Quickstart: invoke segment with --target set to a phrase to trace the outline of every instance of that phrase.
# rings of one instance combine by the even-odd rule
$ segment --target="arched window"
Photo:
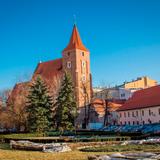
[[[67,68],[71,68],[71,62],[69,60],[67,63]]]

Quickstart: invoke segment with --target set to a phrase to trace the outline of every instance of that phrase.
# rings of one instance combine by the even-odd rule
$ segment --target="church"
[[[64,49],[62,52],[62,58],[57,59],[48,61],[46,62],[39,62],[30,81],[29,82],[17,83],[13,89],[7,103],[11,103],[15,104],[14,106],[20,105],[24,105],[24,99],[27,95],[30,84],[32,83],[37,76],[40,76],[47,85],[51,94],[53,97],[53,99],[56,98],[59,89],[61,84],[62,77],[65,71],[71,75],[74,91],[75,96],[77,104],[77,107],[81,115],[78,120],[81,125],[83,123],[85,114],[87,114],[84,108],[86,108],[83,106],[87,106],[91,103],[92,93],[92,81],[90,69],[90,53],[88,49],[83,44],[79,34],[78,29],[76,25],[74,25],[73,28],[72,32],[68,45]]]
[[[67,46],[62,52],[62,58],[53,60],[47,62],[39,63],[34,73],[33,77],[35,77],[39,75],[49,84],[54,83],[57,78],[62,76],[65,71],[71,75],[73,84],[74,90],[75,95],[78,108],[86,105],[86,100],[89,104],[90,103],[92,86],[91,83],[90,62],[90,53],[88,49],[84,46],[81,39],[76,25],[74,25],[73,28],[72,34],[69,42]],[[84,94],[87,96],[87,100],[85,99]],[[55,88],[57,87],[56,85]]]

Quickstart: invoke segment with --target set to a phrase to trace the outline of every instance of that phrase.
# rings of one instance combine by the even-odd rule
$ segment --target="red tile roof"
[[[58,76],[56,75],[62,74],[62,59],[63,58],[54,60],[41,63],[39,63],[34,73],[33,78],[37,76],[38,75],[39,75],[43,78],[49,80],[49,79],[53,79],[53,77]]]
[[[144,108],[149,107],[159,106],[160,104],[160,85],[159,85],[145,89],[134,92],[133,96],[128,100],[126,101],[124,105],[121,106],[123,107],[120,107],[119,111],[128,110]]]
[[[91,104],[95,109],[96,112],[101,115],[103,114],[104,116],[105,110],[105,104],[107,101],[106,102],[102,99],[96,98],[94,99],[93,99]],[[124,100],[109,100],[108,103],[108,107],[109,111],[112,111],[110,112],[118,110],[122,105],[123,103],[124,105]]]
[[[74,49],[80,49],[86,51],[88,51],[88,49],[84,46],[82,42],[77,28],[76,25],[74,25],[72,33],[69,44],[68,45],[63,51],[64,53],[64,51],[68,51]]]

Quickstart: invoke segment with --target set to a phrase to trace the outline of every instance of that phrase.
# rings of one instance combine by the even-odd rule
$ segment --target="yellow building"
[[[122,87],[124,87],[126,89],[144,89],[149,87],[156,86],[158,84],[156,80],[150,79],[149,77],[145,76],[144,77],[140,77],[135,80],[134,80],[130,82],[125,82]]]

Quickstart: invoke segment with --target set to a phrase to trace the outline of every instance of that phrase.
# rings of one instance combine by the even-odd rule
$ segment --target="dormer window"
[[[67,63],[67,68],[71,68],[71,62],[69,60]]]

